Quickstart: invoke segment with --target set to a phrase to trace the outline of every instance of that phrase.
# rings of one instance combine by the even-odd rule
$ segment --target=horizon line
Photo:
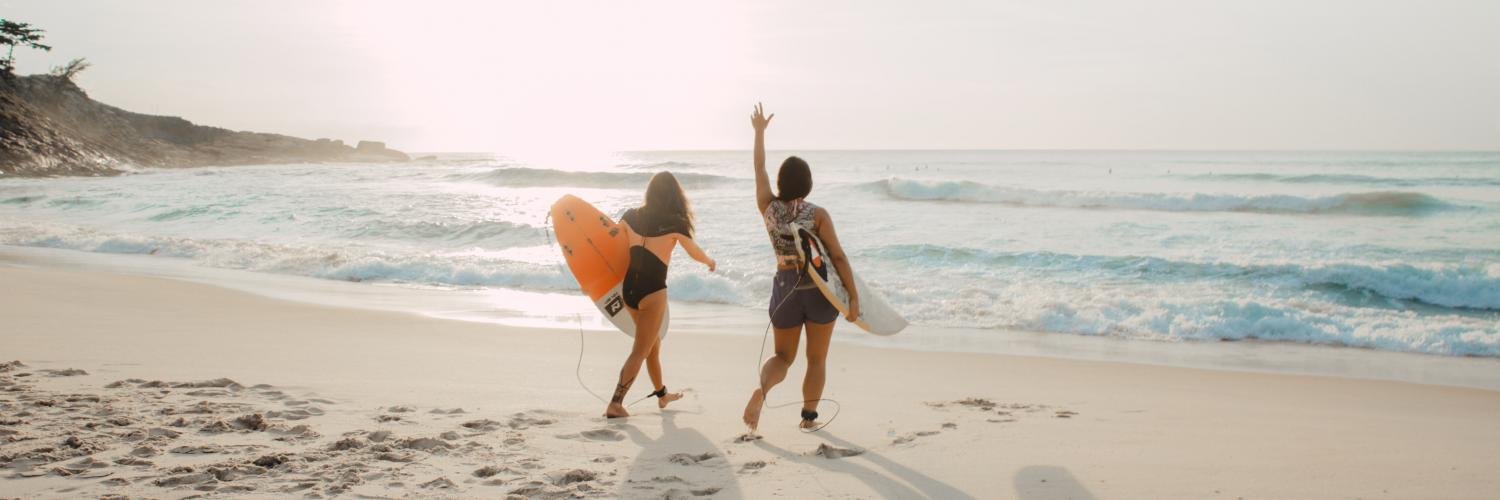
[[[1136,153],[1441,153],[1500,154],[1500,149],[1224,149],[1165,149],[1143,148],[1080,148],[1072,149],[1050,148],[767,148],[767,152],[806,151],[831,152],[1053,152]],[[694,148],[672,149],[648,148],[644,149],[624,149],[607,151],[611,153],[685,153],[752,152],[752,148]],[[439,150],[409,150],[407,154],[507,154],[503,151],[463,150],[443,151]]]

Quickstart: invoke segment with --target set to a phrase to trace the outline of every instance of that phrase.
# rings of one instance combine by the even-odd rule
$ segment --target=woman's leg
[[[660,359],[661,343],[661,335],[657,335],[657,341],[650,352],[646,360],[646,365],[648,373],[653,383],[653,392],[663,390],[665,387]],[[658,404],[659,408],[664,408],[671,402],[678,400],[682,398],[682,394],[679,392],[675,393],[668,393],[658,398]]]
[[[609,418],[630,416],[623,404],[625,396],[638,374],[643,363],[658,342],[659,337],[658,332],[664,312],[664,307],[666,300],[666,290],[661,290],[650,294],[640,300],[639,309],[635,314],[636,332],[632,349],[621,370],[617,384],[605,414]]]
[[[803,385],[803,410],[816,411],[820,397],[821,399],[826,379],[826,365],[827,357],[835,322],[821,323],[806,322],[805,326],[807,333],[807,342],[806,355],[808,362],[808,366]],[[803,421],[801,425],[805,428],[813,426],[812,422]]]
[[[775,342],[775,350],[773,356],[766,360],[762,367],[760,377],[760,387],[753,392],[744,412],[743,419],[744,423],[753,431],[757,428],[761,410],[764,405],[764,399],[771,388],[783,381],[789,368],[794,361],[800,338],[801,326],[787,328],[774,328]]]

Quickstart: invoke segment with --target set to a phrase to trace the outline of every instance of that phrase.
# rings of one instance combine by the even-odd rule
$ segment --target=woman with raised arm
[[[646,190],[645,201],[640,207],[628,210],[620,219],[628,238],[630,259],[622,286],[623,300],[636,326],[633,347],[622,368],[614,393],[605,413],[606,418],[628,417],[628,413],[623,403],[625,396],[638,374],[644,361],[655,390],[651,395],[657,397],[660,409],[682,397],[681,393],[668,393],[664,384],[660,357],[660,330],[666,310],[668,296],[666,282],[668,267],[674,248],[680,244],[690,257],[706,265],[711,273],[717,266],[693,240],[693,215],[681,186],[670,172],[660,172],[652,177]]]
[[[778,171],[776,192],[772,192],[765,164],[764,133],[774,115],[766,116],[758,103],[750,119],[755,133],[754,162],[757,207],[763,218],[777,260],[769,311],[775,338],[775,354],[766,360],[761,368],[759,386],[752,394],[744,411],[743,421],[752,431],[756,430],[768,392],[784,379],[794,360],[802,332],[806,330],[808,367],[803,384],[803,401],[800,426],[805,429],[816,426],[818,404],[826,381],[826,362],[835,320],[839,312],[805,275],[806,269],[796,250],[792,224],[798,224],[813,231],[822,241],[839,277],[849,291],[848,320],[853,321],[859,317],[859,295],[852,278],[852,270],[841,247],[830,216],[826,210],[804,200],[813,186],[808,163],[795,156],[786,157]]]

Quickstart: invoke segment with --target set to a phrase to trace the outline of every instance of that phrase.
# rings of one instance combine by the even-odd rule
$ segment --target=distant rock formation
[[[355,154],[364,157],[369,157],[371,161],[387,160],[388,161],[407,161],[410,159],[408,155],[399,151],[392,150],[387,148],[384,142],[362,140],[358,142],[355,148]]]
[[[236,131],[194,124],[182,118],[134,113],[94,101],[72,81],[51,75],[33,75],[0,81],[0,176],[114,175],[139,167],[183,167],[318,162],[374,162],[410,160],[406,153],[386,148],[383,142],[361,141],[353,148],[340,141],[327,139],[310,140],[275,134]]]

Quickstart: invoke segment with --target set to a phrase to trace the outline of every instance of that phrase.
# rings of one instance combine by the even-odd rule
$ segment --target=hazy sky
[[[96,99],[133,111],[183,116],[197,123],[309,137],[382,139],[407,151],[536,151],[635,149],[748,149],[748,114],[757,99],[777,114],[769,136],[775,148],[1252,149],[1500,149],[1500,1],[987,1],[563,2],[65,1],[0,0],[0,16],[45,28],[52,53],[17,49],[19,70],[35,73],[79,56],[95,63],[79,80]]]

